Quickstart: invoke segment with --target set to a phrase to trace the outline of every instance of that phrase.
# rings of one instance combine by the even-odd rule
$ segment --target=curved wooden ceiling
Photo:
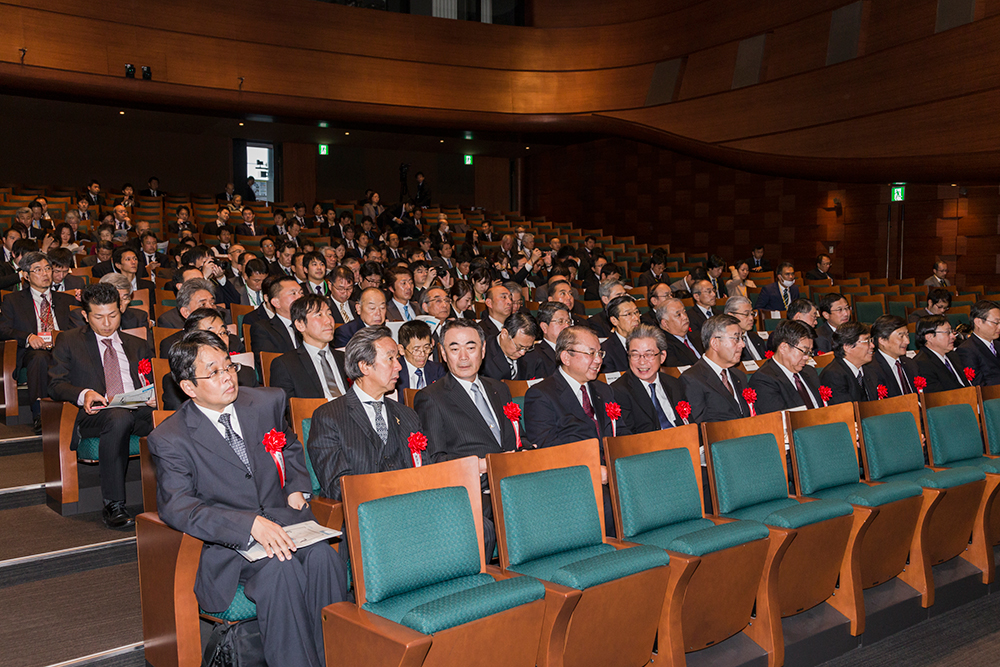
[[[535,0],[532,9],[534,28],[513,28],[362,10],[306,0],[247,0],[211,4],[188,0],[157,4],[123,0],[91,4],[76,0],[0,1],[0,43],[13,47],[0,54],[0,79],[8,90],[80,99],[246,114],[268,114],[318,119],[537,131],[601,131],[658,144],[698,157],[758,172],[843,181],[1000,180],[1000,138],[992,127],[1000,96],[1000,56],[993,47],[1000,37],[1000,9],[979,3],[975,22],[934,35],[935,1],[865,0],[860,56],[833,66],[824,65],[831,14],[845,0],[771,0],[671,0],[667,3],[584,0]],[[741,39],[768,34],[760,84],[731,90],[737,47]],[[676,102],[644,107],[656,63],[676,58],[686,61]],[[152,66],[154,81],[128,80],[123,77],[125,62]],[[15,49],[28,49],[22,66]]]

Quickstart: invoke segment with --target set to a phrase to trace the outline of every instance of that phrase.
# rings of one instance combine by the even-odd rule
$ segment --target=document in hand
[[[335,530],[322,526],[314,521],[307,521],[284,527],[285,532],[297,547],[305,547],[321,541],[342,535],[341,531]],[[255,542],[248,550],[238,550],[238,553],[251,562],[267,557],[264,546]]]
[[[106,408],[117,408],[136,409],[145,405],[150,400],[154,398],[154,389],[153,384],[130,392],[123,393],[112,397]]]

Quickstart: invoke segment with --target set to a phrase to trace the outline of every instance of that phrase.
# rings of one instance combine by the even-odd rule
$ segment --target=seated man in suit
[[[681,300],[671,297],[661,303],[656,312],[660,327],[667,335],[667,357],[665,365],[674,367],[687,366],[693,365],[702,356],[703,350],[700,339],[691,338],[688,315]]]
[[[878,399],[875,384],[864,372],[864,368],[872,359],[874,344],[869,326],[858,322],[846,322],[837,329],[833,337],[833,351],[836,358],[826,366],[820,374],[820,384],[830,388],[833,394],[827,405],[834,405],[847,402],[858,402]]]
[[[503,382],[482,376],[477,372],[483,361],[486,337],[478,323],[468,319],[448,320],[442,328],[441,354],[447,360],[448,374],[416,395],[414,406],[428,441],[424,461],[433,463],[470,456],[478,456],[482,490],[488,491],[485,454],[516,449],[516,440],[513,425],[504,415],[503,407],[512,400],[509,389]],[[492,554],[496,543],[491,501],[484,495],[484,541],[486,552]]]
[[[634,434],[651,432],[683,425],[675,410],[676,403],[685,400],[681,381],[659,370],[666,357],[666,334],[656,326],[640,325],[632,330],[627,339],[629,367],[623,375],[611,385],[616,400],[622,408],[622,417],[629,431]]]
[[[832,260],[830,256],[824,253],[818,255],[815,268],[809,271],[805,274],[805,278],[809,280],[822,280],[827,281],[831,286],[833,283],[833,279],[828,272],[832,264]]]
[[[909,334],[907,324],[903,318],[891,315],[882,315],[876,319],[871,328],[871,334],[876,346],[872,360],[864,367],[865,376],[871,376],[871,380],[877,387],[881,385],[886,387],[888,397],[894,397],[914,392],[913,379],[916,375],[916,364],[905,355],[909,342]]]
[[[758,311],[784,311],[788,309],[792,302],[799,298],[799,289],[795,282],[795,272],[793,264],[789,262],[783,262],[778,266],[777,275],[778,281],[766,285],[762,288],[756,303]]]
[[[236,336],[230,336],[221,312],[213,308],[204,308],[195,311],[186,319],[184,330],[168,337],[161,342],[161,351],[166,348],[166,354],[160,354],[161,358],[168,358],[170,349],[176,344],[181,342],[191,333],[197,331],[208,331],[219,337],[225,344],[230,355],[242,351],[242,344]],[[182,390],[169,372],[160,379],[162,383],[163,405],[158,409],[175,410],[189,398]],[[237,381],[240,387],[258,387],[256,370],[251,366],[241,366],[237,371]]]
[[[833,341],[834,333],[842,325],[851,319],[852,309],[847,298],[838,293],[830,293],[821,295],[817,305],[820,316],[816,329],[817,337],[817,348],[822,352],[832,351],[834,347]]]
[[[599,338],[606,338],[611,335],[613,327],[609,319],[607,309],[611,301],[627,294],[625,286],[620,280],[612,279],[608,279],[599,284],[598,291],[603,310],[587,319],[585,324],[592,329]]]
[[[702,267],[696,267],[689,272],[688,275],[669,285],[673,294],[684,292],[685,296],[692,293],[695,285],[699,281],[708,279],[707,271]]]
[[[419,314],[419,306],[412,298],[414,290],[414,279],[411,270],[402,266],[397,266],[387,270],[385,274],[385,282],[391,296],[386,305],[386,320],[396,322],[406,322],[414,320]]]
[[[711,282],[713,290],[717,298],[723,298],[727,296],[726,285],[720,279],[722,273],[726,270],[727,266],[726,262],[719,256],[713,254],[708,259],[705,266],[709,281]]]
[[[663,276],[666,262],[665,254],[660,248],[653,251],[649,265],[649,269],[645,271],[640,275],[637,285],[640,287],[646,287],[659,282],[666,276]]]
[[[606,404],[614,401],[614,394],[609,386],[597,380],[604,355],[597,337],[587,326],[566,327],[557,340],[557,356],[560,362],[559,370],[548,378],[530,388],[524,397],[524,435],[527,442],[542,447],[554,446],[594,438],[600,441],[606,436],[631,434],[624,419],[618,419],[614,429],[606,411]],[[602,478],[605,510],[610,513],[611,507],[602,447]],[[605,532],[612,537],[616,535],[613,519],[609,521],[607,512],[605,518]]]
[[[234,285],[240,297],[239,304],[252,306],[256,309],[263,305],[264,301],[263,284],[268,274],[267,267],[261,259],[251,258],[244,264],[241,277],[233,279]]]
[[[322,490],[323,497],[341,500],[340,478],[346,475],[368,474],[413,467],[414,463],[408,447],[409,434],[421,431],[420,419],[414,411],[391,398],[395,390],[400,367],[396,345],[387,326],[367,327],[352,338],[345,350],[348,374],[354,385],[342,395],[319,408],[313,413],[307,449]]]
[[[526,375],[528,379],[542,379],[551,376],[558,368],[559,364],[555,351],[559,334],[566,328],[573,325],[572,313],[564,304],[557,302],[546,302],[539,305],[536,320],[540,328],[542,336],[533,349],[526,353],[522,360]]]
[[[396,389],[401,390],[407,388],[422,389],[444,376],[448,372],[443,365],[430,359],[434,346],[431,329],[425,321],[415,320],[401,325],[398,334],[398,349],[401,368]]]
[[[114,250],[114,246],[113,242],[104,240],[98,240],[94,246],[94,254],[86,256],[78,260],[78,266],[83,267],[93,267],[92,274],[95,279],[110,272],[110,261]],[[102,275],[94,275],[95,271]]]
[[[270,665],[325,665],[321,613],[324,606],[348,599],[346,566],[338,554],[326,541],[297,549],[283,527],[315,519],[307,502],[312,486],[305,464],[303,446],[284,419],[285,401],[281,391],[270,388],[239,388],[225,344],[210,332],[195,332],[171,349],[171,374],[190,399],[149,436],[149,448],[157,473],[157,499],[160,518],[169,526],[204,541],[194,589],[200,607],[216,613],[230,606],[241,583],[247,596],[256,603],[265,660]],[[281,470],[261,443],[272,430],[284,435]],[[268,557],[251,563],[236,551],[262,545]]]
[[[769,261],[763,258],[764,252],[764,246],[761,245],[753,247],[751,257],[747,259],[747,262],[751,272],[756,273],[769,273],[771,269]]]
[[[693,286],[691,292],[694,301],[694,305],[687,309],[692,338],[700,338],[700,328],[705,321],[714,315],[713,308],[716,302],[716,292],[709,280],[699,280]]]
[[[2,243],[3,260],[0,264],[0,290],[11,290],[22,283],[18,265],[19,256],[15,252],[15,246],[22,248],[27,243],[31,244],[31,251],[39,251],[34,241],[21,241],[26,232],[25,227],[15,223],[4,232]],[[21,249],[20,256],[29,250]]]
[[[963,367],[971,368],[975,373],[973,384],[977,386],[1000,384],[1000,360],[997,356],[997,346],[995,342],[1000,333],[1000,305],[992,301],[980,300],[970,310],[970,316],[973,326],[973,331],[957,349],[958,355],[962,362]]]
[[[918,322],[922,317],[937,316],[945,315],[951,307],[952,295],[948,289],[941,287],[931,287],[928,292],[925,307],[915,311],[908,316],[907,322],[910,323]]]
[[[349,323],[337,328],[334,337],[333,344],[334,348],[343,348],[354,334],[362,328],[370,326],[382,326],[386,320],[386,296],[379,287],[367,287],[362,291],[357,303],[357,318]]]
[[[4,297],[0,311],[0,339],[17,341],[17,360],[14,377],[23,368],[27,370],[28,398],[31,408],[35,433],[41,434],[40,400],[47,392],[55,331],[64,332],[74,327],[70,314],[70,307],[77,305],[76,297],[63,292],[52,292],[52,266],[47,257],[39,252],[26,252],[20,259],[20,274],[27,280],[28,289],[13,292]]]
[[[144,406],[134,410],[122,408],[101,409],[115,396],[138,389],[152,382],[152,376],[140,376],[138,370],[140,361],[150,359],[152,355],[146,341],[118,331],[121,315],[119,292],[110,284],[87,285],[82,294],[84,314],[87,326],[63,332],[57,339],[49,381],[49,394],[54,400],[67,402],[82,407],[77,417],[73,449],[78,444],[79,438],[96,437],[100,439],[99,447],[101,491],[104,503],[102,519],[109,529],[129,529],[135,522],[126,509],[126,489],[125,480],[129,457],[130,436],[147,436],[152,429],[152,409]]]
[[[138,258],[138,252],[126,246],[119,246],[112,255],[112,262],[115,272],[121,274],[128,279],[132,287],[133,291],[148,290],[148,296],[151,300],[155,295],[155,282],[140,277],[141,268]]]
[[[664,301],[672,296],[669,284],[665,282],[659,282],[650,285],[647,289],[647,297],[648,309],[641,317],[641,323],[653,326],[659,327],[659,322],[655,313],[656,308]]]
[[[273,318],[257,320],[253,323],[250,330],[252,350],[258,356],[260,352],[285,353],[293,350],[297,347],[296,330],[292,323],[290,308],[293,302],[302,297],[302,286],[291,276],[280,276],[270,283],[268,294],[268,301],[275,314]]]
[[[603,373],[623,372],[627,370],[629,366],[627,347],[627,340],[632,331],[640,323],[640,313],[634,298],[627,294],[616,298],[608,304],[607,310],[613,329],[610,335],[600,345],[605,354],[602,369]]]
[[[235,232],[237,236],[263,236],[265,232],[263,226],[256,223],[254,210],[250,207],[247,207],[242,210],[241,215],[243,221],[236,225]]]
[[[513,301],[509,290],[501,285],[490,286],[486,293],[485,298],[486,308],[481,316],[480,325],[488,339],[497,337],[500,333],[504,323],[513,311]]]
[[[329,297],[330,293],[330,288],[326,280],[327,268],[325,259],[322,253],[313,251],[305,254],[302,259],[302,265],[306,275],[306,279],[303,283],[303,289],[304,293],[319,295],[325,298]]]
[[[150,320],[147,312],[138,308],[128,307],[134,294],[128,280],[120,274],[108,274],[101,278],[99,282],[112,285],[119,291],[121,302],[122,317],[120,326],[122,330],[141,328],[147,329],[146,339],[151,340],[148,331],[150,327]],[[83,326],[85,322],[82,316],[82,311],[73,310],[72,315],[74,326]],[[79,320],[76,319],[79,312]]]
[[[532,316],[521,313],[515,313],[507,317],[497,337],[487,335],[484,361],[480,370],[480,375],[498,380],[528,380],[527,368],[523,361],[524,354],[533,347],[542,333]]]
[[[355,284],[355,278],[352,270],[346,266],[337,266],[329,275],[328,280],[330,287],[330,296],[333,315],[337,324],[346,324],[357,318],[356,309],[356,302],[351,298]]]
[[[948,271],[948,263],[937,259],[934,264],[932,275],[923,282],[923,285],[929,287],[948,287],[949,283],[947,279]]]
[[[811,358],[814,333],[810,327],[798,321],[786,320],[779,323],[769,340],[775,354],[750,377],[749,386],[757,392],[756,413],[762,414],[800,407],[809,409],[823,407],[819,391],[820,384],[818,373],[806,363]]]
[[[800,298],[795,300],[791,303],[786,311],[786,320],[791,321],[798,321],[807,324],[813,329],[818,325],[819,313],[815,305],[811,300],[804,298]]]
[[[323,398],[329,401],[344,395],[348,389],[344,363],[344,353],[331,349],[330,344],[333,339],[335,325],[328,301],[324,297],[314,294],[307,294],[295,300],[290,307],[290,318],[296,333],[297,346],[274,360],[270,368],[270,385],[284,390],[287,398]]]
[[[73,275],[70,272],[73,266],[73,254],[66,248],[52,248],[46,254],[52,267],[53,279],[51,288],[53,292],[68,292],[78,299],[77,290],[82,290],[86,283],[82,277]]]
[[[954,346],[955,334],[949,321],[946,317],[939,315],[921,318],[917,324],[916,341],[919,351],[914,359],[918,375],[924,377],[927,383],[925,391],[930,392],[946,391],[971,386],[964,374],[964,368]]]
[[[702,342],[706,353],[680,377],[692,410],[690,421],[695,423],[723,421],[751,416],[750,411],[742,393],[747,384],[745,376],[738,368],[744,345],[741,327],[737,319],[729,315],[722,314],[709,319],[702,327]]]
[[[765,360],[768,346],[755,330],[756,322],[756,313],[748,297],[734,296],[728,298],[724,307],[724,313],[735,317],[740,323],[740,327],[743,333],[744,349],[740,361],[747,361],[751,360],[760,361]]]
[[[169,328],[183,328],[184,322],[191,313],[201,308],[216,308],[214,287],[211,282],[203,278],[190,278],[179,287],[176,300],[177,306],[163,314],[157,319],[157,326]],[[166,354],[162,354],[160,358],[166,358]]]

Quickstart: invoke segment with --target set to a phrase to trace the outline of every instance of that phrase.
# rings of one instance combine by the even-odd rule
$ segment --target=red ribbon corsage
[[[832,389],[827,386],[820,386],[819,391],[822,402],[823,400],[824,407],[827,407],[829,401],[832,397]]]
[[[520,450],[522,448],[522,444],[519,431],[519,421],[521,417],[521,407],[516,403],[512,401],[506,404],[503,408],[504,416],[511,421],[516,437],[516,449]]]
[[[689,424],[688,419],[692,411],[690,404],[686,401],[679,401],[676,405],[676,412],[679,417],[683,420],[684,424]]]
[[[272,428],[264,437],[263,442],[265,449],[272,457],[276,464],[279,474],[281,486],[283,487],[285,483],[285,465],[282,451],[286,443],[285,434]]]
[[[426,450],[427,444],[427,438],[420,432],[411,432],[408,438],[408,445],[413,461],[414,467],[421,467],[422,463],[422,452]]]
[[[754,406],[757,399],[757,395],[755,391],[751,388],[747,387],[742,391],[742,396],[747,403],[750,410],[751,416],[756,416],[756,412]]]
[[[614,435],[616,438],[616,422],[621,416],[621,408],[619,404],[615,402],[611,402],[605,404],[606,413],[612,424],[613,437]]]

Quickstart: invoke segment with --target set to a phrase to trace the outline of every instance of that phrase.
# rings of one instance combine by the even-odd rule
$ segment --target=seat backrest
[[[702,518],[702,503],[690,454],[686,448],[678,448],[645,453],[617,459],[615,466],[624,537],[629,538],[644,532],[684,521]]]
[[[788,487],[785,469],[774,434],[764,433],[718,441],[711,444],[711,454],[718,510],[721,515],[764,502],[788,497]]]
[[[993,455],[1000,453],[1000,399],[983,400],[983,416],[986,432],[989,451]]]
[[[802,428],[794,431],[794,445],[799,478],[799,494],[810,495],[824,489],[857,482],[860,478],[857,458],[853,438],[847,424],[840,422]]]
[[[373,603],[404,593],[455,578],[479,574],[481,570],[477,537],[467,490],[462,487],[445,487],[380,498],[358,505],[358,524],[367,602]]]
[[[506,477],[500,481],[509,562],[512,566],[566,551],[601,544],[603,539],[591,475],[587,465],[545,470]]]
[[[919,434],[912,412],[900,412],[873,416],[862,419],[862,431],[867,458],[869,478],[873,481],[896,474],[920,469],[924,467],[924,458]]]
[[[951,462],[980,457],[984,452],[980,430],[975,412],[970,404],[956,404],[941,406],[927,409],[927,424],[933,464],[937,466],[945,465]]]

